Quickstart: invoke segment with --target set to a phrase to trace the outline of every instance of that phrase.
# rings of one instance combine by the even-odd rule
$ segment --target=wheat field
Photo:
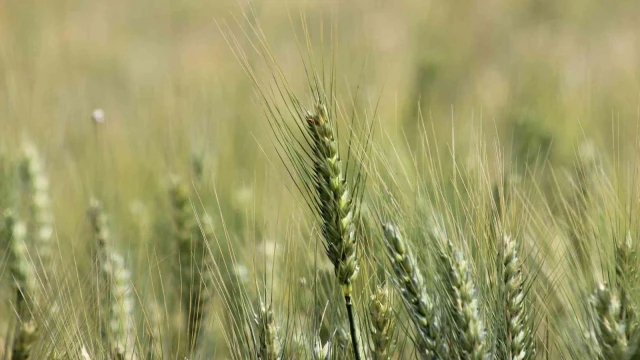
[[[639,155],[640,95],[640,4],[633,1],[548,0],[428,1],[407,0],[305,1],[155,1],[3,0],[0,9],[0,359],[513,359],[640,359],[639,279],[640,198]]]

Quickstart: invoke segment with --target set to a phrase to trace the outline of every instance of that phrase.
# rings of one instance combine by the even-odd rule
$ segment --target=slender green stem
[[[354,312],[353,307],[352,299],[350,293],[345,292],[344,299],[345,297],[345,303],[348,315],[350,331],[351,340],[352,340],[353,349],[355,360],[361,360],[360,355],[356,329]]]

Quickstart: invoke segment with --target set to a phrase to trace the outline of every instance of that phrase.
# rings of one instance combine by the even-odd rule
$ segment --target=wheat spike
[[[342,167],[342,162],[338,149],[333,122],[330,120],[328,112],[324,105],[320,104],[316,108],[316,112],[307,116],[307,127],[311,140],[311,151],[314,171],[312,176],[316,194],[316,205],[320,220],[326,254],[334,267],[335,274],[342,287],[347,310],[354,355],[356,360],[360,360],[360,352],[357,340],[357,334],[354,311],[352,301],[352,285],[359,271],[356,238],[356,211]]]
[[[326,107],[319,105],[314,114],[310,114],[307,119],[308,129],[312,139],[313,164],[315,172],[315,188],[317,193],[319,213],[322,221],[322,232],[328,257],[334,266],[336,275],[340,284],[348,288],[356,277],[359,269],[355,233],[354,208],[342,168],[342,162],[340,157],[332,123],[328,117]]]
[[[44,169],[44,165],[36,148],[33,144],[28,143],[23,146],[23,156],[20,165],[20,171],[22,180],[26,189],[29,210],[28,235],[37,250],[37,254],[41,263],[41,268],[44,279],[48,279],[53,269],[52,259],[54,251],[53,236],[53,217],[51,209],[51,201],[49,193],[49,181]]]
[[[96,260],[100,277],[100,309],[102,313],[100,317],[102,335],[111,357],[117,359],[125,359],[130,360],[135,359],[133,327],[133,311],[134,303],[130,287],[131,277],[130,271],[126,268],[124,258],[111,247],[106,214],[103,212],[101,203],[97,199],[92,199],[88,212],[91,225],[96,245]]]
[[[475,360],[488,359],[490,355],[485,340],[485,329],[479,309],[474,282],[469,264],[460,250],[455,249],[450,241],[447,241],[446,249],[441,249],[440,255],[443,267],[446,271],[444,275],[445,285],[448,292],[449,307],[455,324],[455,339],[458,343],[457,350],[459,356],[466,360]]]
[[[18,322],[15,331],[12,347],[12,352],[11,359],[24,360],[31,358],[31,351],[38,337],[38,327],[32,313],[33,295],[34,293],[33,282],[29,280],[34,276],[28,258],[28,252],[25,241],[26,229],[25,224],[17,220],[12,211],[6,210],[4,216],[4,227],[2,233],[2,243],[9,242],[9,268],[13,281],[16,293],[15,304],[15,309],[18,316]]]
[[[625,241],[616,243],[615,258],[616,287],[620,295],[620,310],[619,319],[624,326],[626,335],[629,340],[634,339],[637,334],[638,327],[635,307],[630,296],[634,291],[638,279],[637,268],[637,254],[630,234],[627,234]]]
[[[389,360],[391,353],[391,344],[393,336],[395,321],[395,316],[391,304],[391,300],[388,288],[379,285],[370,299],[369,309],[371,322],[370,329],[371,337],[373,342],[373,346],[371,352],[375,360]]]
[[[503,282],[505,293],[505,307],[506,337],[505,342],[508,358],[512,360],[525,360],[532,359],[535,355],[535,343],[534,334],[526,305],[523,287],[524,286],[521,267],[517,254],[517,244],[509,235],[505,235],[503,239]]]
[[[626,336],[624,325],[620,322],[619,318],[621,310],[620,302],[604,284],[599,284],[593,297],[593,303],[596,319],[596,337],[600,350],[600,356],[602,360],[625,359],[628,355],[628,340]]]
[[[394,225],[388,223],[383,226],[387,255],[392,265],[394,282],[399,289],[401,295],[407,306],[410,316],[417,328],[420,338],[417,344],[420,354],[427,359],[443,359],[447,358],[439,320],[434,308],[434,302],[427,292],[422,275],[419,269],[415,258],[407,246],[405,241],[400,232]]]

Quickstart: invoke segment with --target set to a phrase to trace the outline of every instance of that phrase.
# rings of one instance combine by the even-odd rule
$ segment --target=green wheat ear
[[[360,350],[358,345],[354,311],[352,301],[352,285],[357,276],[359,269],[356,238],[357,208],[349,191],[347,181],[344,174],[333,122],[330,118],[326,108],[323,104],[319,104],[314,112],[307,115],[306,119],[307,129],[311,151],[312,171],[306,173],[314,187],[315,193],[312,197],[314,209],[319,216],[326,254],[334,267],[335,276],[342,287],[348,315],[354,355],[356,360],[360,359]]]
[[[53,243],[53,217],[51,209],[51,201],[49,193],[49,181],[45,171],[43,162],[35,146],[30,143],[26,143],[23,147],[23,155],[20,164],[20,172],[22,181],[26,190],[29,215],[27,226],[28,237],[35,246],[40,263],[38,268],[42,273],[44,279],[48,280],[54,269],[52,264],[55,247]]]
[[[358,273],[359,268],[355,235],[355,209],[342,168],[342,163],[334,133],[333,123],[329,120],[325,105],[318,105],[315,113],[308,115],[307,120],[308,130],[312,140],[313,165],[315,174],[315,188],[318,198],[318,210],[322,223],[322,233],[325,240],[325,249],[329,259],[335,267],[335,273],[340,284],[345,288],[345,292],[350,294],[350,288]]]
[[[4,214],[4,226],[2,230],[2,243],[8,243],[9,255],[8,261],[10,274],[13,278],[13,282],[16,295],[15,300],[15,310],[18,316],[18,321],[16,327],[12,346],[11,359],[25,360],[30,358],[32,348],[38,339],[38,327],[33,315],[33,295],[35,291],[33,280],[32,267],[29,261],[29,256],[25,241],[26,229],[25,224],[17,220],[12,211],[8,210]]]
[[[596,319],[596,338],[600,352],[599,356],[603,360],[626,359],[629,354],[629,344],[626,336],[624,324],[620,320],[621,306],[619,301],[604,284],[599,284],[593,296],[592,301]]]
[[[101,202],[92,198],[88,212],[89,219],[95,241],[96,251],[96,261],[98,266],[100,297],[100,308],[99,318],[103,340],[112,358],[118,359],[131,360],[135,359],[133,326],[134,322],[133,317],[134,304],[133,295],[130,285],[131,281],[131,275],[125,264],[124,258],[111,246],[106,214],[103,212]]]
[[[529,318],[530,310],[526,301],[524,290],[524,282],[522,273],[521,264],[518,258],[517,244],[510,236],[505,235],[503,239],[503,270],[504,302],[504,312],[506,327],[506,338],[504,342],[508,359],[515,360],[524,360],[533,359],[536,353],[535,344],[535,333],[533,328],[531,319]]]
[[[447,291],[448,300],[447,304],[452,318],[455,324],[454,328],[457,354],[462,360],[478,360],[490,358],[488,345],[486,341],[486,331],[480,310],[470,264],[465,258],[462,252],[454,247],[450,240],[444,239],[440,253],[441,268],[444,269],[443,284]]]
[[[395,323],[395,315],[393,311],[389,289],[385,286],[378,286],[370,298],[369,308],[370,320],[370,332],[372,340],[372,347],[371,352],[373,356],[374,360],[389,360],[392,353],[391,345],[393,338]]]
[[[422,274],[419,269],[415,258],[399,230],[393,224],[387,223],[382,225],[387,253],[393,272],[392,278],[406,305],[409,315],[417,329],[419,336],[416,345],[421,356],[427,359],[448,359],[448,354],[441,327],[441,321],[436,312],[434,302],[427,291]]]
[[[625,333],[628,340],[634,342],[638,341],[638,325],[637,312],[632,297],[635,292],[638,278],[637,267],[638,256],[630,234],[627,234],[625,240],[616,243],[615,252],[615,262],[616,284],[617,289],[620,295],[620,310],[619,319],[625,327]]]

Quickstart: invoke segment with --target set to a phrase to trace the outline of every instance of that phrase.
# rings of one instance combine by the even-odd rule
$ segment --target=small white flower
[[[103,109],[97,108],[99,109],[94,109],[91,116],[93,121],[97,123],[103,123],[105,120],[105,113]]]

